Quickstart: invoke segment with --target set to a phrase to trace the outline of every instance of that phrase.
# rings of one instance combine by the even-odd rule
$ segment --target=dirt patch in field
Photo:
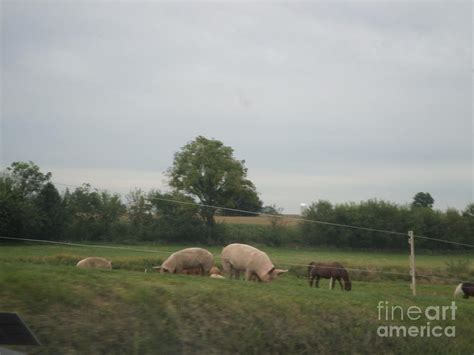
[[[272,225],[272,218],[278,218],[280,225],[285,226],[295,226],[301,222],[291,216],[278,217],[258,216],[253,217],[247,216],[216,216],[215,218],[217,223],[240,224],[245,224],[268,225]]]

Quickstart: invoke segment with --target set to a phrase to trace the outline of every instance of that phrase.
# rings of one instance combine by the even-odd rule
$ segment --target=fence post
[[[408,234],[409,238],[408,242],[410,245],[410,255],[409,260],[410,258],[410,274],[412,279],[411,286],[413,296],[416,296],[416,275],[415,256],[414,235],[413,231],[408,231]]]

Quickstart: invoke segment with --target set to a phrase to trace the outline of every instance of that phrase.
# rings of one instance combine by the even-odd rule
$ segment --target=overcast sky
[[[255,184],[265,205],[275,204],[288,213],[298,212],[300,203],[325,199],[335,203],[376,198],[407,204],[418,191],[431,192],[437,208],[463,208],[473,200],[472,49],[472,2],[261,2],[195,2],[1,1],[1,80],[2,90],[1,163],[3,168],[18,160],[31,160],[53,175],[53,181],[76,185],[89,181],[93,186],[125,193],[136,187],[167,189],[164,171],[171,166],[174,153],[198,135],[218,139],[233,148],[236,159],[245,159],[249,177]]]

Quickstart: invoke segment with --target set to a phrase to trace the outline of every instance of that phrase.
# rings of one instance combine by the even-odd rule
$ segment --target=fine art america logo
[[[386,323],[377,327],[377,335],[381,337],[441,337],[443,336],[452,338],[456,336],[456,329],[454,325],[442,326],[436,322],[443,321],[455,320],[457,307],[454,301],[450,305],[421,307],[417,306],[410,306],[406,308],[399,305],[393,305],[386,301],[379,301],[377,306],[378,314],[378,321]],[[407,321],[413,321],[418,323],[409,325],[395,325],[389,323],[400,322],[405,322]]]

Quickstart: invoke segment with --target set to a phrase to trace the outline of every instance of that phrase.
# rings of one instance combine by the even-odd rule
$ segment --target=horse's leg
[[[316,282],[316,288],[319,288],[320,275],[317,275]]]
[[[315,276],[311,275],[309,277],[309,286],[312,287],[313,287],[314,279],[315,281]]]
[[[341,281],[341,278],[339,277],[337,277],[337,281],[338,281],[341,287],[342,292],[344,290],[343,285]]]
[[[334,287],[334,278],[332,277],[330,277],[329,284],[329,289],[331,289],[331,291]]]

